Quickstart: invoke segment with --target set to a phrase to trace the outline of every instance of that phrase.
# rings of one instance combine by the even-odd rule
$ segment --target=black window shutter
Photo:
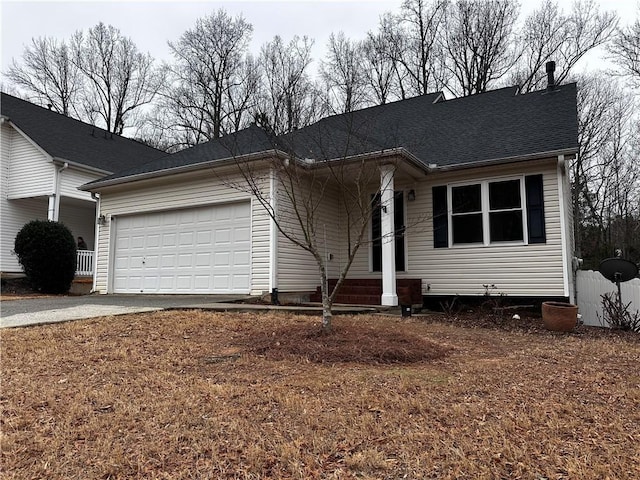
[[[447,186],[438,186],[436,187],[432,187],[433,207],[433,224],[434,248],[444,248],[448,247],[448,223],[447,200]]]
[[[528,241],[530,244],[535,243],[546,243],[545,224],[543,189],[543,176],[541,174],[537,175],[525,176],[526,201],[528,232]]]

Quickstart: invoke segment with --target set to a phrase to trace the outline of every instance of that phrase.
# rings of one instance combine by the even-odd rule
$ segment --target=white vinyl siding
[[[543,174],[546,243],[525,245],[517,243],[510,245],[466,246],[433,249],[432,221],[425,222],[427,226],[422,233],[410,234],[409,255],[412,268],[407,276],[423,279],[423,295],[482,295],[485,291],[483,285],[495,285],[494,294],[502,293],[513,296],[565,296],[564,288],[560,217],[560,208],[556,175],[556,159],[546,162],[531,162],[509,166],[462,171],[443,175],[434,175],[421,191],[422,198],[409,206],[431,212],[431,187],[466,180],[491,180],[516,174]]]
[[[157,212],[202,206],[210,206],[247,200],[251,200],[251,294],[260,294],[268,290],[269,280],[269,218],[258,202],[245,192],[232,188],[229,184],[240,184],[244,180],[238,175],[228,175],[223,178],[210,171],[200,171],[194,174],[175,175],[148,182],[144,185],[128,185],[104,190],[101,195],[101,214],[106,216],[107,222],[99,228],[97,268],[96,275],[96,290],[102,293],[110,292],[109,277],[111,266],[108,256],[113,255],[113,247],[110,237],[110,231],[114,230],[117,217],[141,213]],[[268,180],[265,180],[264,190],[268,192]],[[110,221],[115,216],[115,221]]]
[[[279,232],[278,243],[278,287],[280,292],[294,292],[315,291],[321,280],[319,268],[316,260],[312,254],[292,242]],[[331,256],[331,260],[327,261],[328,277],[333,278],[339,275],[341,263],[340,258],[340,241],[344,233],[341,227],[340,214],[337,205],[338,193],[327,188],[321,198],[316,195],[315,199],[323,205],[314,214],[316,226],[316,236],[319,248],[322,254],[327,257]],[[302,238],[302,232],[300,224],[293,214],[290,199],[281,193],[278,198],[278,217],[286,231],[290,232],[298,238]],[[306,220],[305,210],[301,208],[302,218]]]
[[[8,198],[12,199],[51,195],[54,191],[55,167],[48,156],[36,147],[20,133],[12,129],[8,173]]]
[[[485,284],[497,286],[495,291],[514,296],[565,296],[560,215],[560,207],[558,195],[557,158],[544,161],[531,161],[524,163],[429,174],[420,183],[404,184],[400,181],[396,182],[395,190],[415,189],[416,201],[406,201],[406,272],[397,272],[397,278],[422,278],[424,295],[483,295]],[[543,174],[546,243],[526,245],[520,243],[496,245],[469,245],[440,248],[433,248],[432,187],[463,182],[471,183],[533,174]],[[365,245],[357,256],[349,274],[349,278],[381,278],[381,274],[370,272],[369,249]]]
[[[78,187],[85,184],[105,176],[105,174],[101,174],[93,173],[78,169],[73,167],[69,167],[60,173],[60,196],[84,200],[91,202],[95,202],[91,197],[90,192],[80,191]]]
[[[22,272],[22,268],[13,253],[15,238],[20,229],[31,220],[38,219],[47,220],[47,201],[46,197],[36,198],[21,198],[9,200],[10,185],[16,188],[20,184],[15,175],[20,174],[20,169],[13,165],[14,177],[10,175],[12,162],[25,161],[29,164],[33,165],[35,161],[46,162],[46,157],[25,139],[8,124],[3,123],[0,130],[0,217],[1,221],[0,236],[0,271],[5,272],[17,273]],[[48,187],[46,191],[50,193],[52,186],[51,181],[47,182]],[[30,180],[26,178],[22,178],[28,185]],[[22,175],[30,173],[27,171],[22,171]]]
[[[1,236],[0,249],[0,271],[7,273],[7,272],[16,273],[22,272],[22,268],[18,262],[17,257],[12,253],[14,249],[15,237],[23,226],[30,221],[35,220],[47,220],[47,200],[44,198],[8,200],[4,194],[0,200]]]

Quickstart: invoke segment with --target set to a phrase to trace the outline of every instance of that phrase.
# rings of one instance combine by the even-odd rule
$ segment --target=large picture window
[[[542,174],[494,181],[488,180],[466,184],[433,187],[434,235],[434,247],[438,248],[459,245],[479,244],[484,245],[500,243],[545,243]]]

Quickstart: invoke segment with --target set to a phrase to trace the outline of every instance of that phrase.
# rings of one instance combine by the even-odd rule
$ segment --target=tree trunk
[[[322,325],[321,329],[322,333],[326,334],[331,332],[332,326],[332,301],[329,294],[328,279],[327,273],[325,269],[321,266],[320,270],[321,278],[322,311]]]
[[[332,328],[332,304],[329,299],[328,292],[323,287],[322,292],[322,333],[326,334],[331,332]]]

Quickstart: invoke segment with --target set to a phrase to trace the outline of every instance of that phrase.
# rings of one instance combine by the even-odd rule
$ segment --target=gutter
[[[94,173],[98,173],[104,175],[109,175],[113,173],[113,172],[101,169],[65,159],[60,157],[52,157],[52,162],[60,164],[66,164],[75,168],[83,170]]]
[[[430,172],[430,168],[421,161],[404,147],[396,147],[394,148],[360,154],[311,163],[300,162],[301,166],[309,168],[321,168],[328,163],[341,161],[347,163],[355,163],[370,160],[380,160],[391,157],[401,157],[405,159],[411,164],[426,173]]]
[[[400,157],[406,160],[412,165],[427,174],[437,171],[442,172],[466,169],[491,165],[497,165],[563,155],[569,156],[577,153],[577,148],[556,150],[531,154],[450,165],[438,166],[434,164],[426,164],[404,147],[396,147],[388,149],[321,161],[308,162],[302,159],[297,159],[296,163],[303,168],[321,168],[330,162],[345,161],[349,163],[353,163],[370,160],[380,160],[391,157]],[[169,168],[105,180],[99,180],[80,186],[78,190],[89,191],[95,191],[101,188],[125,184],[133,182],[163,177],[168,175],[191,172],[210,167],[218,167],[232,165],[242,161],[255,161],[271,157],[281,158],[287,160],[292,156],[279,149],[274,149],[239,156],[213,160],[187,165]]]
[[[531,154],[485,160],[473,162],[468,162],[459,164],[438,166],[430,165],[430,169],[443,172],[467,169],[478,167],[494,165],[498,165],[545,158],[556,158],[560,156],[567,157],[577,154],[578,150],[577,148],[572,148],[570,149],[564,149],[541,152]]]
[[[236,157],[230,157],[222,159],[211,160],[204,162],[176,167],[172,167],[160,170],[104,180],[99,180],[88,183],[79,187],[79,190],[88,191],[95,191],[101,188],[119,185],[133,182],[163,177],[170,175],[200,170],[209,167],[214,167],[232,165],[242,161],[255,161],[270,157],[285,158],[289,158],[289,155],[280,150],[275,149],[243,155]]]

